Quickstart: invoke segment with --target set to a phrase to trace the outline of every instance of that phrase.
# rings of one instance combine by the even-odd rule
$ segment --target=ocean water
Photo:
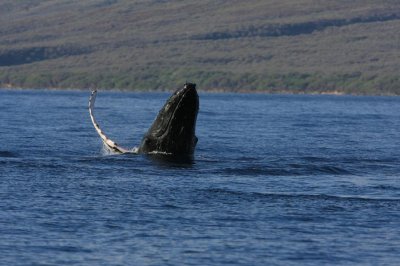
[[[400,265],[400,97],[313,96],[220,94],[200,94],[200,109],[197,126],[198,143],[193,164],[181,164],[158,161],[143,155],[108,155],[103,152],[101,142],[92,125],[87,110],[89,92],[29,91],[0,90],[0,265],[319,265],[323,264]],[[94,113],[100,125],[109,137],[125,147],[137,146],[169,94],[163,93],[120,93],[99,91]]]

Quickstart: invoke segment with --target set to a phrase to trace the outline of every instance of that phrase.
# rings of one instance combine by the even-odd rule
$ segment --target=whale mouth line
[[[182,95],[179,95],[179,91],[178,94],[175,96],[179,97],[179,100],[171,115],[168,120],[167,124],[166,125],[160,133],[160,134],[155,135],[158,137],[164,137],[170,127],[171,124],[173,119],[180,108],[182,104],[182,102],[186,97],[186,96],[190,89],[185,89],[182,93]]]

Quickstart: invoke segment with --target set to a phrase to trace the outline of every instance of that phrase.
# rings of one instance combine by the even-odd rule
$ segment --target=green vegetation
[[[106,89],[149,90],[171,90],[186,80],[196,82],[201,90],[242,91],[260,91],[276,93],[337,93],[375,95],[400,95],[400,78],[397,71],[400,67],[400,5],[398,0],[365,0],[343,1],[293,0],[168,1],[92,0],[83,1],[5,0],[0,2],[0,86],[5,87],[70,88],[86,88],[92,86]]]

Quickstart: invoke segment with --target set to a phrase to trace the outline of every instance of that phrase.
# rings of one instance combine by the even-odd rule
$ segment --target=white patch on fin
[[[137,149],[135,147],[131,150],[120,147],[118,144],[107,137],[100,128],[94,116],[93,111],[97,93],[97,90],[92,90],[91,95],[89,101],[89,113],[94,127],[101,138],[103,142],[105,148],[107,148],[110,152],[115,153],[137,153]]]

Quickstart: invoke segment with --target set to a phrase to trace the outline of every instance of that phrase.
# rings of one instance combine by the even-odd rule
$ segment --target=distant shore
[[[400,67],[398,39],[394,33],[400,31],[400,21],[399,6],[393,1],[307,1],[285,0],[273,5],[267,0],[242,1],[234,5],[228,0],[206,2],[196,1],[16,1],[8,0],[9,4],[1,5],[2,31],[0,38],[0,86],[12,89],[16,87],[81,90],[89,87],[108,88],[114,91],[173,91],[187,81],[195,82],[200,92],[231,93],[360,95],[400,95],[400,77],[397,71]]]
[[[306,92],[302,91],[280,90],[254,90],[238,89],[230,90],[232,89],[210,88],[204,89],[198,88],[199,93],[210,93],[233,94],[260,94],[283,95],[321,95],[344,96],[400,96],[395,94],[374,94],[356,93],[354,92],[350,93],[346,93],[342,91],[335,90],[329,91],[308,91]],[[33,88],[20,87],[0,86],[0,90],[19,91],[27,90],[34,91],[38,90],[43,91],[79,91],[83,92],[92,90],[89,88],[61,88],[57,87]],[[173,92],[176,88],[167,89],[163,90],[157,89],[140,90],[130,89],[103,88],[96,88],[99,90],[109,92],[119,92],[142,93],[163,93],[161,92],[169,93]]]

